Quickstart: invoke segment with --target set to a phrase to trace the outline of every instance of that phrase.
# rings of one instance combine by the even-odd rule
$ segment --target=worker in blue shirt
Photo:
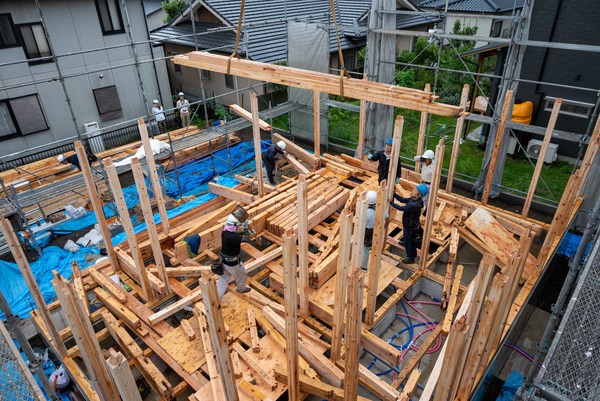
[[[404,198],[394,192],[394,199],[406,205],[397,204],[392,200],[389,204],[396,209],[403,212],[402,220],[403,230],[403,239],[407,257],[401,261],[406,264],[413,264],[417,256],[417,237],[421,227],[420,220],[421,211],[424,205],[422,198],[428,194],[429,190],[425,184],[419,184],[412,191],[409,198]]]

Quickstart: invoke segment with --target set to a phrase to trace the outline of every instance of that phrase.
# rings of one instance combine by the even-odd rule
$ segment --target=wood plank
[[[410,375],[405,385],[398,401],[410,401],[412,395],[418,383],[421,373],[421,371],[415,368]]]
[[[281,141],[286,142],[286,152],[293,154],[297,158],[301,161],[308,164],[312,169],[317,168],[320,164],[320,158],[307,151],[298,145],[284,137],[278,134],[274,133],[272,135],[272,140],[276,142]]]
[[[350,400],[355,400],[358,395],[358,382],[355,380],[358,375],[360,363],[360,342],[362,322],[362,309],[364,285],[364,273],[361,271],[360,264],[354,264],[351,268],[351,272],[348,278],[348,286],[346,304],[346,320],[345,357],[344,390],[345,399]]]
[[[201,299],[203,295],[200,289],[196,289],[188,295],[174,303],[167,306],[163,308],[157,312],[148,317],[148,321],[153,325],[169,317],[178,312],[184,308],[193,304],[197,302]]]
[[[249,328],[252,342],[252,348],[253,352],[258,353],[261,351],[258,334],[255,314],[254,309],[248,308],[247,312],[249,324]]]
[[[446,184],[446,192],[452,192],[453,185],[454,175],[456,168],[460,147],[462,140],[462,134],[465,116],[462,113],[457,120],[454,137],[452,150]],[[466,110],[468,99],[469,92],[470,88],[468,84],[465,84],[462,90],[460,100],[460,105],[461,109]]]
[[[394,126],[393,139],[390,159],[391,161],[390,167],[388,172],[387,181],[388,185],[387,187],[386,198],[388,202],[392,200],[394,191],[398,168],[400,167],[399,164],[400,151],[404,120],[402,116],[398,115],[396,118]],[[389,211],[389,205],[386,204],[386,211]]]
[[[233,113],[238,115],[248,121],[252,122],[253,120],[253,116],[251,112],[249,112],[240,106],[236,104],[232,104],[228,106],[230,107],[229,108]],[[259,126],[261,130],[266,131],[271,131],[272,128],[270,124],[265,121],[261,119],[259,119]]]
[[[301,174],[298,178],[297,194],[298,226],[297,234],[298,244],[299,300],[300,309],[299,312],[301,317],[308,317],[309,309],[309,295],[308,264],[308,250],[309,246],[308,239],[308,190],[305,176]],[[294,376],[290,375],[295,384]],[[294,391],[298,388],[292,386]],[[314,96],[318,96],[317,92]]]
[[[96,288],[94,291],[96,297],[116,315],[122,320],[126,323],[132,327],[137,328],[141,326],[141,321],[137,315],[132,312],[110,294],[100,288]]]
[[[213,399],[217,401],[226,401],[224,394],[223,384],[219,374],[216,357],[213,350],[208,327],[204,314],[200,312],[196,309],[195,312],[198,322],[200,334],[206,358],[207,369],[208,369]]]
[[[423,111],[422,110],[420,118],[419,133],[417,145],[416,155],[419,156],[423,154],[424,150],[425,137],[426,133],[428,116],[427,112]],[[419,158],[415,163],[415,172],[420,172],[420,165],[421,163]],[[429,83],[425,84],[424,92],[428,93],[432,91]]]
[[[232,347],[234,351],[238,353],[240,358],[251,370],[255,372],[262,381],[272,390],[276,388],[278,384],[277,382],[270,372],[265,372],[258,361],[252,357],[252,355],[244,350],[238,343],[234,343]]]
[[[216,195],[221,196],[233,201],[247,205],[251,203],[256,200],[255,196],[249,193],[233,188],[226,187],[222,185],[213,182],[209,182],[208,187],[210,192]]]
[[[252,92],[251,97],[252,124],[253,130],[253,139],[255,162],[255,168],[256,174],[258,195],[261,197],[264,195],[264,180],[262,166],[262,151],[260,134],[259,115],[259,110],[257,96],[255,92]]]
[[[298,321],[298,310],[297,305],[298,301],[297,290],[298,292],[297,279],[297,252],[296,237],[291,232],[287,232],[283,238],[283,264],[285,275],[284,290],[285,312],[285,328],[286,346],[288,381],[288,395],[291,401],[295,401],[299,400],[299,385],[298,381],[299,373],[298,348]],[[299,192],[298,196],[301,197],[303,193]],[[304,215],[307,221],[306,212]],[[308,295],[305,300],[308,302]]]
[[[180,325],[187,337],[190,341],[195,339],[196,337],[196,333],[194,329],[191,325],[189,321],[186,319],[182,319]]]
[[[245,380],[239,382],[238,386],[241,391],[249,397],[250,397],[252,401],[272,401],[272,399],[268,397],[264,394],[254,385]]]
[[[344,401],[348,400],[344,396],[344,391],[334,386],[325,383],[317,379],[310,378],[304,375],[300,375],[299,380],[301,392],[303,391],[324,399],[334,401]],[[283,383],[287,383],[287,375],[285,371],[281,369],[276,369],[274,373],[277,380]],[[354,399],[357,401],[368,401],[370,399],[360,396]]]
[[[385,245],[386,215],[387,203],[386,194],[387,190],[386,183],[382,182],[378,190],[375,211],[375,217],[371,250],[368,261],[368,278],[366,282],[366,301],[365,324],[369,327],[373,327],[375,314],[378,284],[381,266],[381,256]]]
[[[313,138],[314,136],[314,154],[318,156],[321,154],[320,147],[320,142],[321,137],[320,126],[321,122],[320,117],[321,110],[320,109],[320,93],[317,91],[313,91],[313,129],[314,133]]]
[[[116,385],[119,394],[123,400],[142,401],[142,399],[135,382],[133,374],[126,359],[121,352],[117,352],[111,349],[111,356],[106,361],[110,373]]]

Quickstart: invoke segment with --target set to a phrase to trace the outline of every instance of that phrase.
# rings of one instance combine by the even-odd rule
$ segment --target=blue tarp
[[[523,385],[524,378],[521,374],[516,371],[512,371],[506,381],[503,385],[501,390],[501,394],[497,397],[496,401],[513,401],[519,388]]]
[[[53,246],[44,249],[39,259],[30,264],[32,272],[40,288],[40,290],[46,302],[49,303],[53,301],[55,297],[55,293],[51,283],[53,276],[52,270],[56,270],[61,276],[68,278],[72,277],[72,271],[71,262],[76,261],[82,270],[89,265],[86,261],[86,255],[99,253],[98,248],[81,248],[77,253],[72,253],[66,250]],[[0,289],[6,298],[15,315],[26,318],[35,306],[33,298],[16,264],[4,261],[0,261],[0,267],[2,278],[0,281]],[[0,313],[0,317],[4,320],[4,315]]]
[[[557,250],[558,254],[564,255],[570,258],[574,257],[581,242],[582,236],[575,234],[567,233],[563,238]],[[586,255],[588,253],[591,247],[591,243],[592,242],[588,243],[585,252]]]

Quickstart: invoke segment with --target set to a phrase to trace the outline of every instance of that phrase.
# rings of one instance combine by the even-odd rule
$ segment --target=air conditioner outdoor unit
[[[85,136],[88,140],[90,147],[91,151],[95,154],[106,150],[104,144],[102,135],[102,131],[99,126],[98,122],[94,121],[84,123]]]
[[[527,149],[527,153],[530,158],[534,159],[538,159],[539,154],[542,147],[543,141],[533,139],[528,142]],[[547,150],[545,155],[544,162],[545,163],[549,164],[556,161],[557,157],[558,145],[556,144],[550,143]]]

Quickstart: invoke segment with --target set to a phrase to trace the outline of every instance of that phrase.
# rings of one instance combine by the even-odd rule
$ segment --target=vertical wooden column
[[[314,128],[314,153],[316,157],[320,156],[320,141],[321,137],[320,126],[321,121],[320,120],[320,92],[314,90],[313,94],[313,98],[314,120],[313,124]]]
[[[431,184],[429,190],[427,208],[427,212],[421,247],[421,253],[419,261],[419,269],[422,270],[426,268],[427,264],[430,241],[431,234],[435,212],[438,191],[441,178],[441,172],[444,158],[445,146],[444,141],[441,139],[436,148],[435,157],[435,162],[434,171]]]
[[[391,162],[390,167],[388,173],[387,181],[388,185],[387,189],[386,198],[388,202],[392,199],[395,188],[395,181],[398,168],[403,128],[403,118],[400,114],[396,118],[394,126],[393,140],[391,154]],[[386,211],[388,210],[388,206],[386,206]]]
[[[210,272],[203,272],[202,278],[199,281],[200,288],[203,295],[202,301],[205,307],[206,313],[206,317],[209,329],[211,340],[219,369],[225,395],[225,399],[229,401],[239,401],[239,395],[232,367],[231,357],[226,340],[227,336],[224,322],[220,307],[220,303],[215,282]]]
[[[55,278],[52,282],[56,292],[57,296],[71,328],[75,341],[81,351],[80,355],[83,360],[89,376],[94,386],[99,397],[103,401],[111,401],[119,399],[118,391],[106,365],[102,352],[92,325],[81,303],[77,301],[74,291],[70,284],[55,272]]]
[[[79,159],[81,171],[85,181],[86,187],[101,233],[107,252],[109,258],[113,267],[117,268],[119,265],[118,260],[111,241],[110,233],[106,224],[102,204],[95,185],[86,153],[80,140],[74,143],[76,153]]]
[[[366,123],[366,108],[367,102],[364,100],[360,100],[359,117],[359,126],[358,139],[357,154],[357,158],[362,161],[364,156],[365,129]]]
[[[353,264],[351,268],[352,272],[349,276],[347,295],[347,333],[345,353],[345,358],[344,393],[344,400],[352,401],[357,399],[358,391],[358,378],[360,363],[360,344],[362,324],[362,312],[363,296],[364,274],[360,267],[360,260],[358,264]]]
[[[61,359],[67,356],[67,350],[52,319],[43,296],[36,281],[31,269],[15,233],[9,221],[0,212],[0,223],[11,252],[28,288],[31,293],[40,315],[53,343],[54,347]]]
[[[158,234],[153,215],[150,201],[141,165],[137,158],[132,158],[131,163],[132,171],[140,200],[140,204],[142,211],[152,250],[156,267],[157,267],[159,279],[165,284],[165,294],[170,294],[169,279],[167,274]]]
[[[259,112],[257,96],[253,91],[251,98],[252,123],[253,131],[253,139],[255,156],[256,170],[256,174],[258,191],[258,195],[261,196],[264,194],[264,185],[262,165],[261,138],[260,137]]]
[[[299,279],[300,283],[299,287],[300,297],[300,316],[304,317],[308,316],[309,310],[308,254],[308,213],[307,190],[307,184],[305,175],[299,175],[297,190],[298,214],[298,231],[297,235],[298,241],[298,253]]]
[[[300,400],[299,396],[298,343],[298,323],[297,290],[298,292],[296,269],[297,262],[296,249],[296,238],[292,233],[288,232],[283,236],[283,267],[285,275],[284,280],[285,322],[286,346],[288,377],[288,396],[291,401],[295,401]]]
[[[134,377],[127,360],[121,352],[117,352],[112,349],[110,350],[111,356],[106,361],[110,373],[115,383],[122,400],[133,401],[143,401],[136,385]]]
[[[540,150],[528,191],[527,195],[521,215],[524,219],[527,217],[535,192],[546,154],[552,138],[553,133],[562,102],[562,98],[557,98],[554,103],[550,118],[546,130],[541,149]]]
[[[456,167],[460,145],[462,137],[462,133],[465,119],[464,115],[460,115],[457,120],[452,151],[446,185],[446,192],[450,193],[452,191],[454,175]],[[465,111],[468,99],[469,91],[469,85],[465,84],[462,91],[460,101],[460,106],[463,111]]]
[[[211,341],[208,327],[204,313],[198,309],[201,309],[194,306],[194,312],[198,320],[206,361],[213,397],[215,401],[226,401],[224,398],[224,393],[223,384],[218,370],[216,358]],[[233,354],[237,355],[237,353],[233,350]]]
[[[365,324],[370,327],[373,325],[376,305],[378,283],[381,261],[381,256],[386,240],[385,224],[386,202],[387,204],[386,194],[387,190],[386,183],[382,182],[378,189],[375,216],[374,228],[371,251],[369,256],[366,289],[367,303],[365,317]]]
[[[420,124],[419,129],[419,134],[417,146],[417,150],[416,152],[418,156],[422,155],[424,151],[424,147],[426,131],[427,125],[428,113],[424,112],[421,112]],[[419,159],[415,163],[415,172],[419,173],[421,163]],[[430,84],[426,84],[424,91],[427,92],[431,92]]]
[[[111,158],[105,158],[103,162],[107,176],[117,207],[121,221],[131,252],[132,256],[137,272],[139,282],[142,288],[144,298],[149,302],[154,301],[155,297],[153,292],[147,275],[148,273],[142,260],[133,226],[117,173]]]
[[[150,143],[147,126],[145,124],[144,119],[138,119],[138,127],[143,145],[145,155],[145,159],[149,170],[154,195],[161,219],[161,224],[165,235],[169,235],[170,226],[167,215],[166,210],[165,202],[163,197],[162,190],[159,180],[156,168],[154,157]],[[172,153],[175,150],[171,149]]]
[[[352,226],[353,214],[344,211],[339,218],[340,223],[339,234],[338,257],[337,262],[335,299],[333,308],[334,316],[333,314],[332,337],[330,359],[335,362],[339,360],[341,355],[342,335],[344,331],[344,320],[345,310],[344,305],[346,297],[348,267],[350,259],[350,254],[352,238]]]
[[[72,276],[73,284],[75,288],[77,294],[84,307],[84,309],[89,316],[90,313],[89,308],[89,304],[81,274],[78,263],[74,260],[71,262],[72,266],[72,270],[73,274]]]
[[[504,100],[500,118],[496,133],[494,147],[490,156],[489,165],[483,191],[481,202],[482,204],[486,205],[488,201],[491,186],[499,152],[504,137],[506,121],[508,117],[509,111],[512,105],[512,97],[513,93],[512,90],[507,90]]]

